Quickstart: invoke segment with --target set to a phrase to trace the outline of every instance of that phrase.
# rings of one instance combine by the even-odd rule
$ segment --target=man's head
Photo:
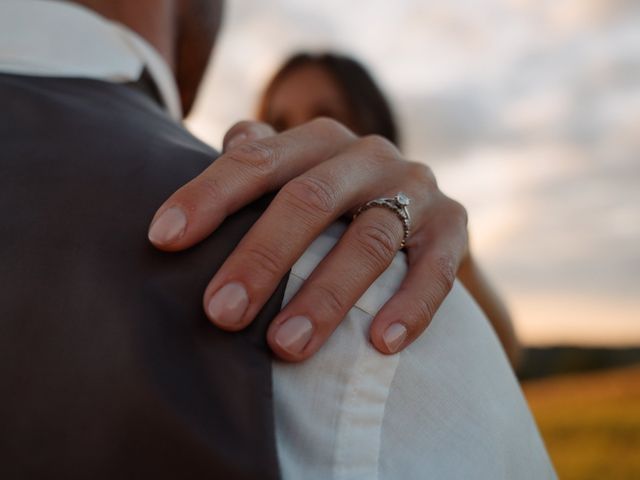
[[[173,69],[179,89],[185,116],[189,113],[195,99],[197,91],[205,71],[222,17],[223,0],[69,0],[89,8],[106,17],[124,24],[139,34],[155,47]]]

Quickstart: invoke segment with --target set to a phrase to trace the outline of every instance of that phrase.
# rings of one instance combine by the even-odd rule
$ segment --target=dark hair
[[[333,53],[310,54],[303,51],[290,57],[277,72],[269,83],[262,97],[258,113],[259,119],[264,120],[268,117],[268,109],[271,98],[278,85],[285,76],[297,68],[308,65],[315,65],[324,68],[332,76],[343,92],[348,103],[349,108],[357,125],[356,133],[360,135],[377,134],[386,138],[394,144],[398,144],[398,133],[391,109],[385,97],[371,75],[362,64],[351,58]]]

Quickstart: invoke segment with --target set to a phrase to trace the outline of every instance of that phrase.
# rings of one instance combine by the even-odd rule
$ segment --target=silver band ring
[[[357,218],[361,213],[371,208],[378,207],[386,208],[394,212],[402,222],[403,230],[403,238],[400,246],[400,250],[405,247],[410,234],[411,220],[407,206],[411,203],[407,195],[402,192],[398,192],[393,198],[381,198],[372,200],[366,203],[359,208],[354,215],[353,219]]]

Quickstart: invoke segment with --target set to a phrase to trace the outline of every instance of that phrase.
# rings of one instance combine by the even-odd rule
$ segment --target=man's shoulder
[[[0,74],[0,95],[5,121],[0,121],[0,139],[2,143],[2,160],[0,164],[3,173],[0,184],[5,192],[16,192],[4,197],[5,202],[13,203],[26,215],[66,209],[69,221],[84,224],[86,229],[97,226],[97,219],[113,223],[113,229],[134,229],[145,237],[144,231],[158,206],[179,187],[197,175],[215,160],[217,153],[192,135],[180,124],[176,122],[149,96],[132,85],[107,82],[93,79],[42,77]],[[19,198],[22,194],[32,200],[27,203]]]
[[[261,203],[225,222],[205,242],[184,252],[169,254],[154,249],[147,240],[147,228],[156,209],[173,191],[209,165],[215,153],[185,131],[143,95],[130,87],[92,80],[31,78],[0,74],[0,103],[4,107],[0,126],[0,207],[5,213],[0,228],[0,358],[0,375],[11,394],[0,399],[0,412],[4,438],[12,440],[0,456],[0,475],[9,478],[46,476],[104,478],[115,471],[140,472],[139,477],[170,478],[222,477],[231,478],[277,478],[272,419],[270,354],[264,339],[266,326],[279,309],[278,292],[253,325],[233,336],[211,326],[201,307],[202,293],[211,277],[265,206]]]

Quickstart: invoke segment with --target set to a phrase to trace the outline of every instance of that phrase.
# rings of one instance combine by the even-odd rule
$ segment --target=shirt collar
[[[108,20],[85,8],[65,2],[33,0],[1,0],[0,5],[0,72],[36,76],[74,77],[89,78],[121,83],[138,81],[145,67],[156,84],[168,112],[176,120],[182,120],[181,105],[173,74],[164,60],[150,44],[125,26]]]

